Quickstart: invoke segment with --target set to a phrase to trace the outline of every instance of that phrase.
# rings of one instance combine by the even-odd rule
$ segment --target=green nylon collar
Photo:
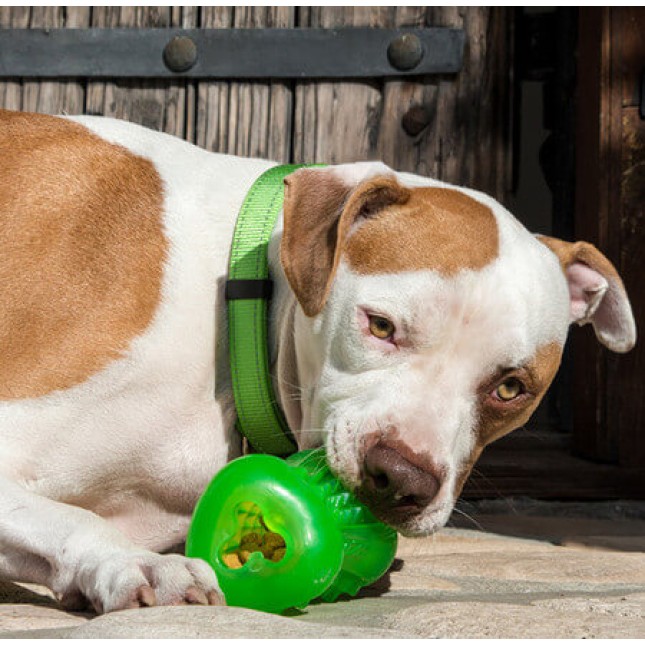
[[[270,374],[267,321],[269,276],[267,250],[270,237],[284,201],[284,178],[302,166],[298,165],[281,165],[269,169],[258,178],[249,191],[239,213],[232,244],[227,286],[228,304],[229,343],[231,374],[237,414],[237,427],[256,451],[282,456],[296,452],[296,444],[276,400]]]

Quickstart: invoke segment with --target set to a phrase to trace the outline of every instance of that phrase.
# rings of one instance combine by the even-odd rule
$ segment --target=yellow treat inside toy
[[[234,553],[227,553],[222,555],[222,560],[227,567],[231,569],[240,569],[243,565],[237,553],[233,552]]]
[[[252,553],[261,553],[264,558],[273,562],[280,562],[286,553],[286,545],[282,536],[278,533],[274,533],[266,528],[260,519],[260,525],[257,530],[243,535],[238,545],[222,554],[222,562],[230,569],[238,569],[244,566]]]

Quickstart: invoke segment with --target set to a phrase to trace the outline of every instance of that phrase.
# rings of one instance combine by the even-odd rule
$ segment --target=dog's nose
[[[396,521],[415,515],[425,508],[438,494],[441,483],[436,475],[410,462],[399,452],[393,448],[377,444],[367,451],[364,460],[364,480],[357,492],[359,497],[369,506],[380,519]]]

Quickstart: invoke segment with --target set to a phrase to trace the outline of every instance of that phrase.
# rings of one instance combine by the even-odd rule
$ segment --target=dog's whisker
[[[273,378],[283,384],[289,387],[302,392],[308,391],[314,388],[310,386],[302,386],[298,384],[293,383],[283,377],[279,375],[275,375]]]
[[[482,479],[491,486],[498,498],[506,499],[504,495],[501,490],[500,491],[495,482],[488,477],[480,470],[472,466],[471,473]],[[471,481],[471,483],[475,483],[481,491],[481,487],[477,485],[477,481]]]
[[[319,474],[326,468],[326,464],[321,464],[320,468],[316,468],[311,472],[311,476],[315,477]],[[302,462],[304,464],[306,464],[312,460],[319,458],[315,453],[311,453],[304,458]]]
[[[464,511],[460,509],[455,506],[453,509],[454,512],[458,513],[463,516],[474,524],[478,530],[483,531],[485,531],[484,527],[473,517]]]

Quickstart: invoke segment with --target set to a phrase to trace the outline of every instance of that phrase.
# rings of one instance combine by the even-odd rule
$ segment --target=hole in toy
[[[263,558],[272,562],[280,562],[286,554],[286,546],[284,538],[279,533],[271,531],[265,524],[261,509],[252,502],[243,502],[238,505],[235,510],[238,529],[234,536],[223,545],[220,557],[225,566],[232,569],[242,568],[251,559],[256,561],[258,557],[251,554],[259,553]]]

